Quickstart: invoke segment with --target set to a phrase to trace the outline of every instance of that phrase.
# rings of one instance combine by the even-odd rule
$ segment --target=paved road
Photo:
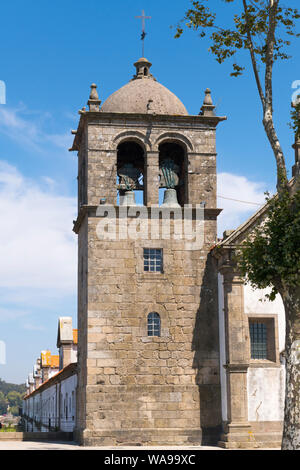
[[[0,451],[3,450],[108,450],[112,451],[127,450],[143,450],[147,451],[158,450],[176,450],[180,453],[185,450],[199,451],[200,450],[225,450],[217,447],[209,447],[203,446],[199,447],[195,446],[176,447],[172,446],[166,447],[112,447],[82,447],[72,442],[55,442],[11,441],[7,441],[5,442],[0,442]]]

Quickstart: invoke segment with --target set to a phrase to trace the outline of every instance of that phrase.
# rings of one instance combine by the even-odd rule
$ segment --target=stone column
[[[159,151],[151,151],[146,154],[145,168],[144,187],[144,205],[149,206],[154,205],[158,205],[159,201]]]
[[[296,139],[295,142],[292,147],[295,151],[295,163],[293,167],[292,168],[292,176],[295,177],[298,173],[299,175],[300,157],[300,139]]]
[[[62,369],[69,365],[72,361],[71,360],[72,350],[72,346],[73,342],[68,342],[70,343],[65,343],[61,345],[62,351],[62,360],[60,365]]]
[[[251,427],[248,421],[247,375],[247,371],[249,366],[249,352],[247,344],[247,317],[244,313],[243,280],[235,270],[233,264],[229,263],[221,267],[220,271],[224,278],[224,304],[225,326],[226,362],[224,367],[226,368],[227,390],[227,421],[224,425],[224,432],[219,443],[222,447],[229,448],[247,448],[254,445]]]
[[[42,376],[42,381],[45,382],[49,379],[50,375],[50,373],[51,367],[47,366],[45,367],[43,367]]]

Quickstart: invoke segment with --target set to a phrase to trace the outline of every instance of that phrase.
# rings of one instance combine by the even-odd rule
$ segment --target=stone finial
[[[211,90],[207,88],[205,91],[205,96],[201,110],[202,111],[198,114],[205,116],[215,116],[215,115],[214,111],[215,107],[213,104],[212,98],[211,95]]]
[[[207,88],[205,91],[205,95],[204,102],[205,105],[213,105],[211,94],[211,90]]]
[[[89,111],[100,111],[100,106],[101,102],[99,99],[98,93],[97,90],[97,85],[93,83],[91,86],[91,90],[89,98],[88,103],[87,103],[89,107]]]
[[[90,97],[88,97],[92,100],[98,100],[99,98],[97,90],[97,86],[94,82],[92,85],[91,83],[91,88]]]

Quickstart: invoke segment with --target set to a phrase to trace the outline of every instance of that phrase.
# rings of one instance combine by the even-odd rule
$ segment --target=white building
[[[243,440],[249,440],[262,446],[269,447],[281,444],[282,427],[284,415],[285,381],[285,313],[283,303],[279,294],[273,302],[266,299],[267,290],[252,289],[238,273],[234,258],[234,250],[239,246],[256,224],[261,222],[266,216],[266,205],[235,230],[226,232],[223,239],[212,251],[218,262],[219,333],[220,347],[220,367],[223,433],[221,440],[224,447],[235,447],[241,444]]]
[[[27,394],[24,398],[23,405],[23,420],[25,431],[29,432],[42,431],[57,431],[72,432],[74,428],[76,420],[76,398],[77,376],[77,330],[72,329],[72,319],[69,317],[61,317],[59,321],[57,345],[59,349],[59,355],[52,356],[50,351],[42,351],[41,356],[34,366],[34,372],[29,374],[27,382],[28,383]]]

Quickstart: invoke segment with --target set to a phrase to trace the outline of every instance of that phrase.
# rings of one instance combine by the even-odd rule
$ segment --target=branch
[[[258,71],[257,63],[254,48],[253,42],[251,34],[251,29],[249,24],[248,17],[247,5],[246,0],[243,0],[243,3],[245,14],[246,27],[248,44],[249,44],[249,49],[251,57],[252,65],[259,94],[264,110],[265,108],[265,103],[266,101],[264,93],[262,87]]]
[[[274,53],[275,39],[276,19],[278,7],[279,0],[269,0],[269,25],[268,32],[266,40],[266,53],[265,58],[266,58],[265,81],[266,106],[269,110],[273,110],[273,87],[272,83],[273,75]]]
[[[260,10],[257,4],[256,3],[255,4],[253,0],[249,0],[249,2],[253,7],[255,9],[258,11],[260,11]]]
[[[265,60],[266,64],[265,75],[265,105],[263,122],[268,138],[273,149],[277,165],[277,187],[278,193],[282,193],[287,187],[287,175],[284,155],[280,145],[279,140],[274,127],[273,118],[273,70],[274,58],[275,32],[277,23],[276,19],[278,10],[279,0],[269,0],[269,27],[266,42],[266,53]]]

